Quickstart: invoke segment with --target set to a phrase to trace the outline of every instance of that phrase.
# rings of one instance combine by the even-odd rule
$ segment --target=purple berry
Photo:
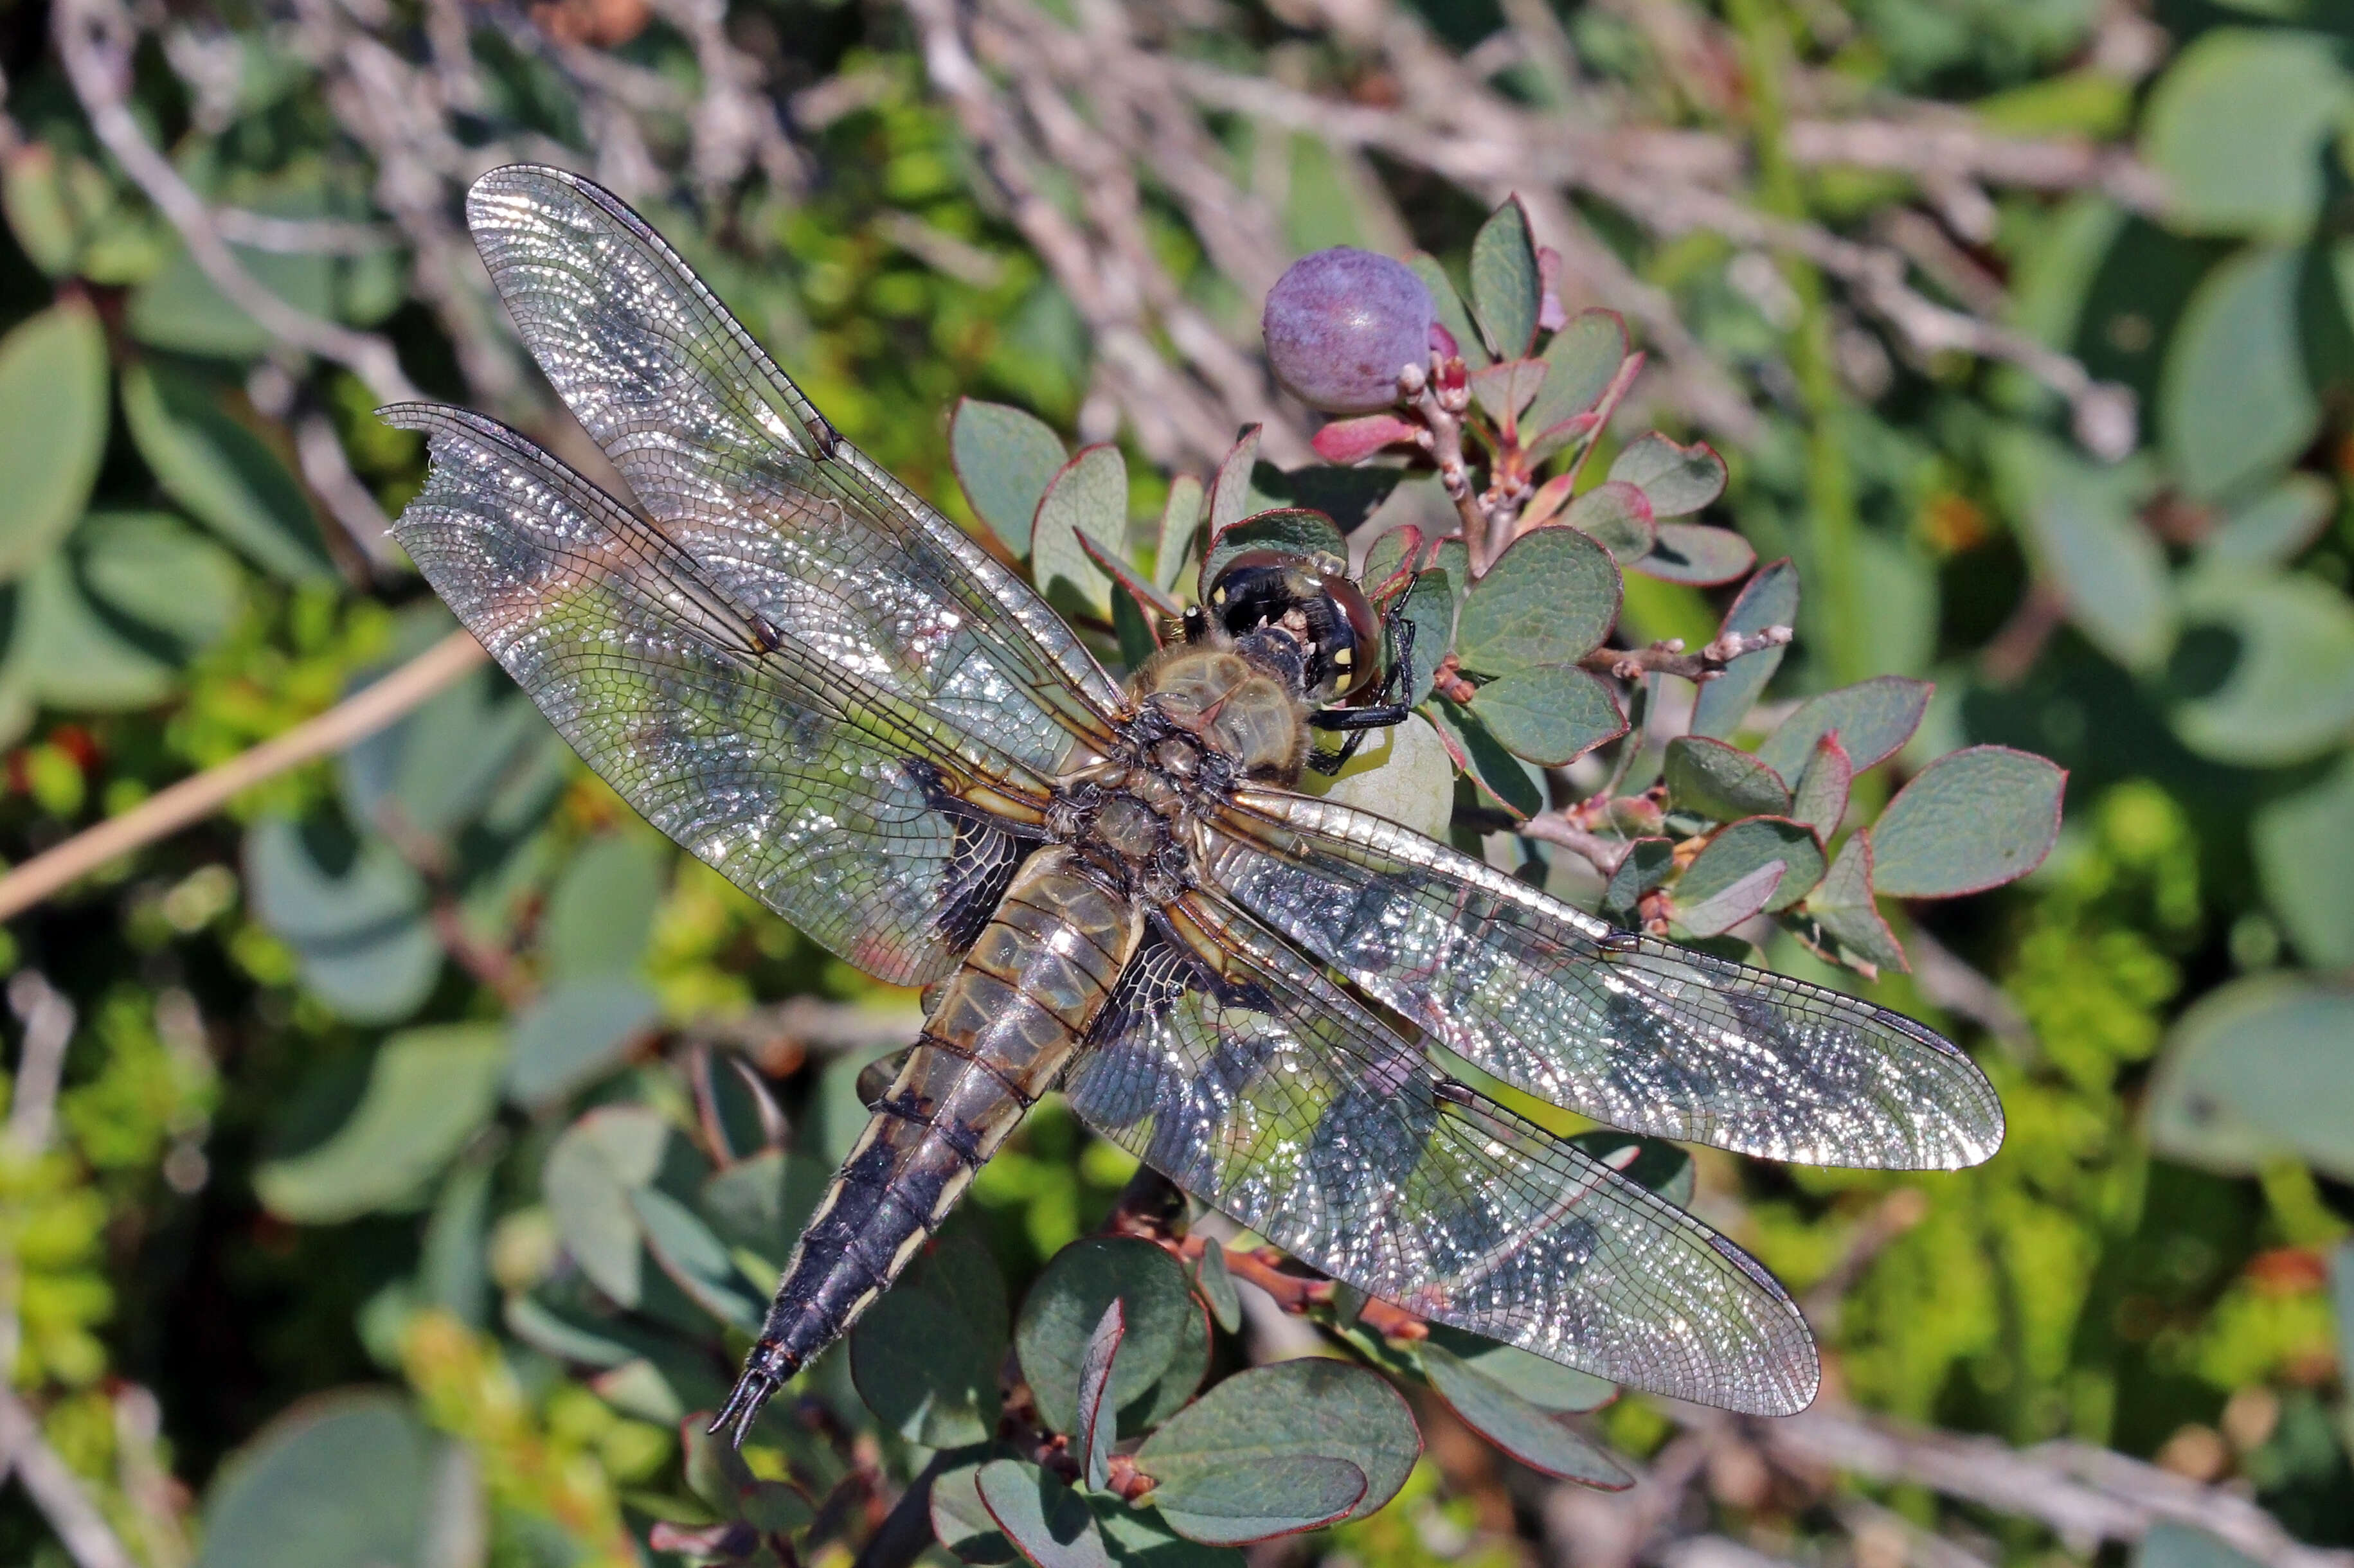
[[[1331,414],[1373,412],[1397,402],[1397,373],[1408,364],[1426,366],[1434,309],[1427,289],[1411,269],[1389,257],[1341,246],[1310,254],[1286,270],[1267,297],[1262,322],[1269,364],[1278,382],[1309,406]]]

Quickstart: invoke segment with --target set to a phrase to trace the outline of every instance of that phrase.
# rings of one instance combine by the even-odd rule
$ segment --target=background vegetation
[[[961,517],[946,416],[969,393],[1123,450],[1137,538],[1152,536],[1172,472],[1210,479],[1246,421],[1278,466],[1308,462],[1315,418],[1275,393],[1256,356],[1257,302],[1293,255],[1335,242],[1433,254],[1460,281],[1487,214],[1517,192],[1563,306],[1617,309],[1649,357],[1604,442],[1655,429],[1714,444],[1729,473],[1708,514],[1808,585],[1767,710],[1874,674],[1935,681],[1897,775],[1971,743],[2018,746],[2069,768],[2067,827],[2034,876],[1988,896],[1883,908],[1913,959],[1871,991],[1964,1038],[2003,1090],[2010,1140],[1983,1169],[1918,1180],[1700,1159],[1697,1204],[1791,1283],[1828,1345],[1826,1404],[1797,1421],[1751,1424],[1624,1397],[1577,1428],[1638,1479],[1617,1493],[1542,1478],[1415,1393],[1425,1448],[1385,1510],[1254,1552],[1360,1562],[1963,1564],[2106,1557],[2318,1565],[2354,1542],[2347,1382],[2354,1204],[2354,23],[2333,5],[1870,0],[1426,0],[792,4],[622,0],[171,7],[59,0],[0,12],[0,727],[7,737],[0,848],[19,863],[271,739],[440,642],[451,625],[383,533],[421,476],[421,451],[366,410],[415,389],[486,409],[582,456],[504,326],[457,218],[466,182],[518,156],[581,166],[652,214],[848,436]],[[502,681],[444,654],[440,694],[363,743],[237,793],[227,810],[8,913],[9,1114],[0,1137],[1,1553],[37,1563],[439,1564],[656,1561],[652,1537],[727,1556],[737,1520],[836,1563],[871,1551],[925,1452],[967,1436],[877,1420],[840,1355],[741,1474],[680,1436],[725,1370],[658,1340],[671,1330],[717,1348],[745,1277],[664,1227],[673,1180],[757,1256],[855,1128],[857,1067],[910,1033],[914,999],[874,987],[670,850],[584,772]],[[963,1236],[1012,1302],[1110,1211],[1129,1163],[1044,1107],[975,1188]],[[1728,593],[1629,574],[1623,630],[1710,639]],[[1205,1351],[1220,1370],[1299,1353],[1307,1327],[1249,1290]],[[737,1061],[773,1089],[791,1134],[737,1197],[709,1188],[774,1142]],[[1780,931],[1766,956],[1800,974],[1820,962]],[[1193,1552],[1159,1536],[1110,1541],[1118,1556]],[[1548,875],[1564,846],[1519,838]]]

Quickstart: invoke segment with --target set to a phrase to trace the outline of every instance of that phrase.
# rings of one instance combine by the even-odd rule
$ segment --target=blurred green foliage
[[[2017,369],[1893,351],[1809,274],[1705,230],[1655,241],[1595,202],[1587,220],[1746,389],[1758,424],[1706,515],[1808,585],[1773,705],[1882,673],[1936,683],[1898,775],[1974,743],[2048,754],[2071,770],[2068,825],[2034,876],[1987,897],[1886,910],[1917,962],[1869,991],[1965,1038],[2003,1091],[2009,1141],[1983,1169],[1925,1180],[1699,1159],[1701,1189],[1816,1312],[1840,1387],[1868,1406],[2021,1444],[2073,1436],[2246,1487],[2308,1541],[2354,1543],[2346,1361],[2353,1311],[2354,609],[2353,229],[2348,219],[2354,31],[2326,6],[2156,5],[2168,52],[2144,81],[2106,8],[2044,0],[1754,2],[1700,14],[1723,49],[1695,65],[1628,5],[1557,6],[1575,58],[1655,123],[1758,140],[1762,202],[1861,236],[1931,193],[1891,171],[1776,163],[1775,126],[1723,111],[1707,72],[1752,69],[1776,27],[1822,81],[1935,100],[1988,132],[2110,140],[2140,154],[2158,193],[2002,193],[1967,260],[2007,286],[2009,322],[2139,398],[2143,439],[2121,461],[2088,454],[2059,400]],[[38,975],[74,1012],[51,1134],[38,1149],[0,1138],[0,1273],[13,1389],[142,1563],[626,1563],[654,1529],[801,1528],[832,1498],[827,1563],[847,1562],[843,1517],[925,1457],[875,1419],[840,1352],[813,1368],[798,1420],[771,1421],[738,1474],[679,1425],[718,1397],[749,1301],[859,1125],[855,1073],[914,1002],[869,983],[653,837],[487,673],[345,756],[249,790],[221,818],[110,865],[0,933],[6,969]],[[298,444],[315,415],[379,506],[397,511],[422,477],[419,444],[373,419],[364,381],[288,355],[213,285],[90,130],[34,6],[4,16],[11,134],[0,158],[0,850],[17,862],[315,714],[449,628],[413,578],[378,572],[325,506]],[[991,197],[896,13],[748,0],[729,9],[793,87],[851,85],[796,137],[813,174],[799,196],[659,179],[646,208],[847,436],[965,522],[947,414],[967,394],[1102,436],[1087,330]],[[388,338],[429,392],[472,402],[463,341],[429,309],[430,266],[376,209],[380,176],[274,10],[175,14],[134,57],[133,114],[206,199],[269,218],[361,225],[358,246],[234,253],[283,301]],[[1451,278],[1512,283],[1474,243],[1488,205],[1373,160],[1235,118],[1224,153],[1280,210],[1291,243],[1429,249]],[[1386,1568],[1529,1560],[1525,1479],[1418,1396],[1431,1445],[1386,1508],[1302,1539],[1307,1553]],[[1021,1303],[1056,1255],[1103,1221],[1132,1165],[1048,1104],[981,1176],[965,1218]],[[547,33],[479,22],[494,90],[461,130],[594,154]],[[1384,90],[1283,6],[1183,41],[1227,68]],[[1623,624],[1643,637],[1713,636],[1732,591],[1629,574]],[[1171,208],[1153,210],[1156,251],[1213,321],[1257,315]],[[661,23],[608,51],[658,83],[700,80],[695,42]],[[68,1560],[20,1488],[0,1494],[0,1555],[48,1567]],[[1159,548],[1162,475],[1129,447],[1123,537]],[[1471,0],[1423,0],[1437,36],[1472,48],[1504,14]],[[1635,1398],[1604,1412],[1601,1431],[1647,1458],[1671,1428]],[[794,1127],[791,1155],[765,1154],[750,1064]],[[1860,986],[1785,934],[1767,954],[1785,971]],[[1893,1488],[1887,1500],[1925,1523],[1995,1518]],[[2022,1563],[2059,1549],[2011,1526],[1988,1548]],[[1361,1327],[1331,1326],[1370,1359],[1400,1354]],[[547,433],[549,415],[521,392],[501,412]],[[673,125],[650,154],[677,171],[689,136]],[[1502,67],[1513,91],[1542,100],[1534,66]],[[421,11],[387,30],[421,56]],[[1105,1548],[1161,1559],[1166,1536]],[[335,1501],[291,1534],[290,1506]],[[1605,433],[1586,488],[1620,456]]]

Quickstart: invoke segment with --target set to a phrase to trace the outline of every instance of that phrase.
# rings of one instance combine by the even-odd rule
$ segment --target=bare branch
[[[192,257],[216,288],[279,341],[351,368],[384,402],[419,398],[388,341],[312,315],[288,303],[252,278],[230,249],[206,203],[146,137],[123,94],[138,26],[119,0],[59,0],[54,10],[56,42],[69,78],[99,139],[178,232]]]
[[[11,1465],[28,1495],[47,1520],[78,1568],[138,1568],[132,1557],[83,1490],[79,1481],[44,1438],[33,1412],[12,1392],[0,1387],[0,1461]]]
[[[165,789],[131,810],[83,832],[0,876],[0,921],[13,917],[114,859],[212,814],[241,791],[302,764],[348,747],[401,716],[488,659],[471,633],[459,630],[330,710],[214,768]]]
[[[64,1055],[76,1024],[76,1009],[37,969],[26,969],[10,977],[6,989],[8,1004],[24,1026],[24,1035],[13,1086],[8,1118],[0,1138],[18,1155],[29,1157],[48,1148],[53,1133],[56,1099],[60,1086]]]
[[[1734,658],[1766,649],[1788,645],[1794,634],[1790,626],[1773,624],[1754,633],[1727,632],[1709,643],[1698,654],[1687,653],[1682,639],[1670,639],[1636,650],[1600,648],[1584,656],[1579,662],[1583,668],[1630,682],[1652,673],[1672,674],[1697,683],[1715,679]]]

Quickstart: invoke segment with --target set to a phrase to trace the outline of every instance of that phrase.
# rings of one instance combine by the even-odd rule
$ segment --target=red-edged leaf
[[[1628,355],[1591,411],[1595,428],[1606,426],[1638,376],[1646,361],[1646,355],[1638,351]],[[1573,461],[1567,472],[1574,478],[1579,473],[1594,450],[1590,444]]]
[[[1736,579],[1749,571],[1755,560],[1755,549],[1743,536],[1727,529],[1687,523],[1665,522],[1657,524],[1657,536],[1650,553],[1629,566],[1629,569],[1664,580],[1693,586],[1714,586]]]
[[[1524,507],[1517,526],[1519,531],[1525,532],[1552,524],[1572,499],[1574,486],[1569,475],[1558,475],[1539,486]]]
[[[1157,646],[1160,637],[1159,617],[1177,618],[1182,614],[1181,606],[1119,556],[1083,528],[1075,530],[1079,545],[1087,556],[1112,577],[1145,612],[1147,624],[1152,630]]]
[[[1262,426],[1253,424],[1244,429],[1235,446],[1219,464],[1211,487],[1207,533],[1212,537],[1246,515],[1249,510],[1249,482],[1260,442]]]
[[[1600,421],[1600,416],[1593,410],[1575,415],[1552,425],[1523,443],[1528,461],[1532,463],[1540,462],[1578,440],[1584,440],[1596,429]],[[1564,474],[1562,478],[1574,483],[1575,474]]]
[[[1670,897],[1671,928],[1692,937],[1719,936],[1763,911],[1775,896],[1787,868],[1784,862],[1776,860],[1765,863],[1703,899],[1687,906]]]
[[[1815,829],[1819,837],[1828,839],[1837,831],[1849,801],[1854,768],[1835,729],[1825,733],[1819,740],[1814,753],[1796,786],[1790,817]]]
[[[1653,547],[1656,533],[1651,505],[1644,491],[1630,482],[1613,479],[1576,497],[1562,514],[1561,522],[1597,540],[1621,567],[1641,560]]]
[[[1390,445],[1416,443],[1425,428],[1416,422],[1393,414],[1378,413],[1328,422],[1314,434],[1311,444],[1319,455],[1335,465],[1352,465]]]
[[[1805,910],[1835,943],[1839,958],[1869,977],[1875,978],[1882,967],[1908,972],[1910,966],[1896,938],[1877,909],[1872,884],[1873,853],[1869,831],[1859,831],[1844,843],[1820,883],[1806,900]]]
[[[1088,1488],[1098,1490],[1105,1489],[1117,1425],[1117,1414],[1108,1406],[1113,1364],[1127,1330],[1122,1302],[1117,1297],[1107,1307],[1090,1338],[1081,1361],[1078,1397],[1077,1443]]]

